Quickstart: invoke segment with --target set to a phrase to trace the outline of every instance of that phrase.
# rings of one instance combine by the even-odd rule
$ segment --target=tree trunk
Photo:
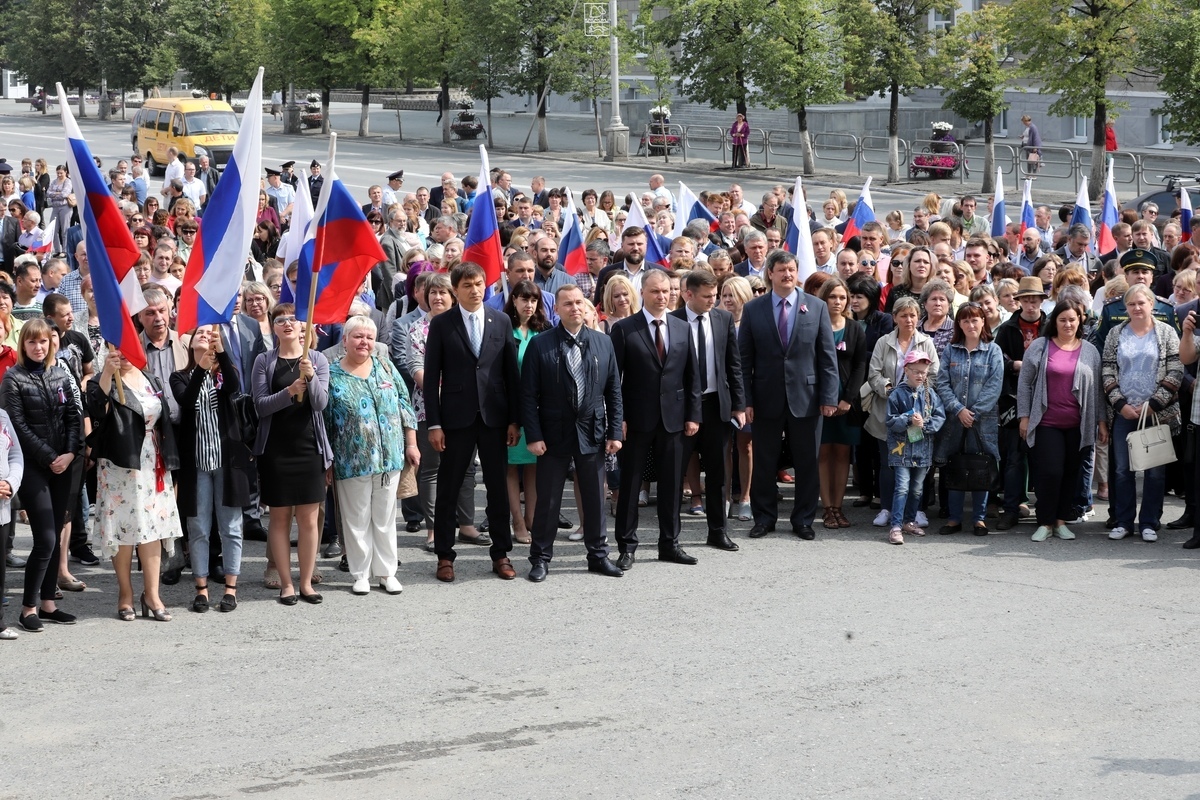
[[[1099,198],[1103,191],[1106,178],[1107,162],[1105,123],[1107,119],[1107,105],[1105,101],[1096,101],[1093,124],[1093,140],[1088,192],[1090,200],[1095,200]]]
[[[995,164],[993,127],[993,118],[989,117],[984,122],[985,150],[984,156],[982,194],[995,193]]]
[[[806,108],[802,107],[796,111],[801,141],[803,162],[802,171],[803,175],[810,176],[815,175],[815,157],[809,132]]]
[[[414,94],[414,81],[411,75],[406,78],[405,85],[405,94]]]
[[[546,122],[546,103],[548,92],[546,91],[547,87],[543,85],[542,90],[539,96],[539,102],[537,110],[538,136],[538,152],[549,152],[549,147]]]
[[[494,149],[493,129],[492,120],[492,98],[489,97],[486,102],[487,134],[488,145],[489,149]]]
[[[365,137],[369,135],[369,117],[370,89],[370,85],[364,85],[362,90],[361,101],[360,119],[358,133],[358,137]]]
[[[328,135],[331,129],[330,112],[330,104],[331,90],[329,86],[323,86],[321,93],[321,100],[322,116],[321,129],[323,135]]]
[[[889,141],[888,158],[888,183],[898,182],[900,178],[900,170],[898,146],[898,107],[899,91],[898,82],[892,81],[890,89],[890,102],[888,128]]]
[[[593,106],[595,126],[597,139],[598,157],[603,158],[605,154],[604,151],[604,143],[601,128],[599,114],[599,108],[598,101],[593,98],[592,102]]]
[[[448,73],[443,73],[440,83],[439,100],[439,106],[441,110],[442,132],[442,142],[447,144],[451,142],[450,90]]]
[[[78,101],[79,109],[78,118],[86,118],[85,101],[85,92],[83,87],[79,87]]]

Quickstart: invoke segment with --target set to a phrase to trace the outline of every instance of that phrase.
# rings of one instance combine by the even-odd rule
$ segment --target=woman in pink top
[[[739,113],[729,131],[733,152],[733,168],[740,168],[748,166],[748,145],[750,128],[744,115]]]

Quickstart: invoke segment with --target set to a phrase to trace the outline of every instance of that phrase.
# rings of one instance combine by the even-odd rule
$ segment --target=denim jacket
[[[974,427],[982,443],[984,451],[999,460],[998,435],[998,405],[1004,382],[1002,353],[996,343],[981,343],[977,349],[968,352],[964,344],[951,344],[946,347],[936,381],[937,392],[945,410],[946,423],[938,437],[935,452],[935,462],[944,463],[962,447],[964,429],[957,415],[965,407],[976,414]],[[966,449],[972,453],[978,449],[974,436],[968,435]]]
[[[887,429],[888,466],[927,467],[931,465],[934,447],[934,435],[942,426],[945,421],[945,412],[936,392],[927,385],[915,390],[907,382],[893,389],[888,396],[886,421]],[[924,417],[924,438],[915,442],[908,442],[907,431],[913,411]]]

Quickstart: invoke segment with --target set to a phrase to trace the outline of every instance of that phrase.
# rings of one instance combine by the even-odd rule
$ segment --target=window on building
[[[1159,114],[1153,115],[1155,135],[1155,145],[1169,145],[1173,144],[1170,126],[1170,119],[1169,115]]]
[[[998,137],[1008,137],[1008,119],[1009,109],[1004,109],[998,114],[994,123],[994,135]]]

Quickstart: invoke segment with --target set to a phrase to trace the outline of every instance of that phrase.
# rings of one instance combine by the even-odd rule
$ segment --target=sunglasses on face
[[[877,266],[878,261],[874,260],[860,260],[860,266],[869,266],[873,267]]]
[[[764,286],[760,288],[754,288],[753,291],[754,294],[757,295],[765,294],[767,290]]]

